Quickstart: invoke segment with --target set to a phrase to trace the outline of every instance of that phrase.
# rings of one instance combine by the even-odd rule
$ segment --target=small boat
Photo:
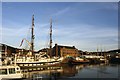
[[[108,61],[104,58],[100,58],[100,62],[103,63],[106,61]]]
[[[85,63],[89,63],[89,60],[78,57],[75,58],[71,56],[68,56],[64,58],[61,62],[61,63],[74,64],[80,64],[83,63],[81,64]]]
[[[13,79],[21,79],[23,76],[23,74],[22,74],[19,66],[14,66],[16,65],[12,66],[14,65],[6,65],[4,66],[0,66],[0,80]]]
[[[62,59],[64,60],[61,60],[61,63],[66,64],[71,64],[71,62],[74,62],[72,61],[76,59],[70,56],[67,56]]]
[[[74,61],[74,63],[89,63],[90,61],[88,59],[81,57],[76,57]]]

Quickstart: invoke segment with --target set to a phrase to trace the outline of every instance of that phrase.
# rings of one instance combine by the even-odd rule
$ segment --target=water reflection
[[[31,79],[38,79],[38,78],[43,80],[43,77],[45,80],[45,78],[53,80],[56,80],[58,78],[118,78],[118,69],[119,69],[118,65],[112,65],[108,64],[110,65],[103,64],[95,65],[83,64],[81,65],[64,65],[56,67],[49,67],[43,68],[27,69],[23,69],[24,78]]]

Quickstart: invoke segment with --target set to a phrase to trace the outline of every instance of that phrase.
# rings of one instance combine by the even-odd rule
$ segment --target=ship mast
[[[50,19],[50,50],[52,47],[52,19]]]
[[[32,56],[34,53],[34,37],[35,39],[34,35],[35,37],[34,32],[34,14],[32,17],[32,22],[31,35],[31,48]]]
[[[50,19],[50,46],[49,44],[50,52],[50,57],[52,57],[52,19]]]
[[[96,56],[99,56],[98,52],[99,54],[98,50],[99,51],[98,46],[97,45],[97,52]]]

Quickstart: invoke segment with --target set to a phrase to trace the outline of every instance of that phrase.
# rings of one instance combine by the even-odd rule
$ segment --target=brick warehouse
[[[52,56],[63,57],[67,56],[71,56],[76,57],[78,54],[78,49],[75,48],[75,46],[70,47],[72,46],[64,46],[55,44],[54,48],[53,46],[52,54],[53,52]]]

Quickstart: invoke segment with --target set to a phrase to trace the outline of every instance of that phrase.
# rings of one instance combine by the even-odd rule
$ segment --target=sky
[[[117,49],[118,47],[118,3],[116,2],[3,2],[2,5],[2,28],[0,28],[1,33],[0,34],[2,36],[2,40],[0,43],[4,43],[14,47],[23,48],[25,48],[27,44],[25,41],[23,47],[19,47],[19,46],[23,38],[25,38],[30,41],[30,32],[32,21],[32,16],[34,13],[35,23],[35,28],[34,26],[35,32],[35,50],[39,50],[43,48],[48,47],[49,40],[49,36],[50,20],[52,18],[53,35],[52,40],[53,38],[53,42],[52,45],[54,46],[56,42],[59,45],[71,46],[75,46],[77,49],[85,51],[96,51],[96,49],[110,50]]]

